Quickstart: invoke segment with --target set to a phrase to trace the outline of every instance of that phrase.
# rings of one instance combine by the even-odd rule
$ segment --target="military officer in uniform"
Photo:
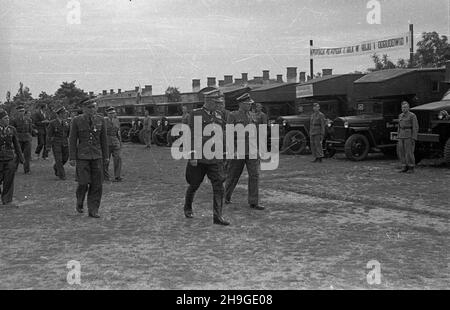
[[[324,156],[322,144],[325,135],[326,125],[326,119],[324,114],[320,112],[320,107],[319,103],[313,103],[313,113],[310,119],[310,146],[312,154],[314,158],[313,163],[322,162],[322,159]]]
[[[17,115],[11,122],[10,125],[16,128],[18,140],[24,157],[24,174],[30,174],[31,148],[33,127],[32,120],[25,116],[25,107],[21,106],[16,107]],[[17,169],[19,162],[18,156],[16,159],[16,169]]]
[[[98,211],[101,202],[103,177],[103,163],[108,161],[108,154],[107,132],[104,118],[96,113],[97,106],[94,98],[84,100],[80,103],[83,108],[83,114],[76,117],[72,120],[69,138],[69,150],[70,166],[76,166],[76,179],[78,183],[76,194],[77,201],[76,208],[77,212],[83,213],[83,206],[85,197],[87,193],[87,204],[89,216],[95,218],[99,218]]]
[[[417,116],[413,113],[409,111],[410,107],[408,102],[404,101],[401,105],[402,108],[402,112],[399,116],[398,136],[397,153],[402,165],[402,168],[400,172],[414,172],[415,162],[415,158],[414,154],[415,148],[415,141],[417,141],[419,128],[418,123]]]
[[[61,180],[66,180],[66,176],[64,166],[67,162],[69,158],[69,146],[68,142],[69,132],[69,122],[67,119],[67,111],[63,106],[55,110],[56,115],[56,119],[53,119],[49,124],[47,130],[48,144],[52,149],[55,162],[53,168],[56,176]]]
[[[37,139],[38,137],[38,143],[35,152],[37,160],[42,150],[42,158],[47,160],[49,150],[48,150],[46,142],[48,141],[46,135],[47,131],[46,129],[49,122],[47,115],[45,112],[45,106],[46,105],[42,104],[38,106],[38,111],[35,112],[32,117],[34,125],[38,132]]]
[[[265,210],[264,206],[259,204],[259,175],[260,163],[259,156],[255,156],[258,158],[250,158],[250,143],[253,143],[246,138],[245,145],[245,154],[239,154],[242,155],[246,155],[244,159],[235,158],[229,161],[227,178],[225,186],[225,203],[230,205],[233,192],[243,171],[244,166],[247,166],[248,176],[248,202],[250,207],[257,210]],[[237,124],[241,124],[245,127],[250,124],[254,124],[254,121],[250,114],[250,110],[251,106],[254,102],[248,93],[247,93],[237,98],[239,105],[239,110],[231,112],[226,123],[235,125]]]
[[[106,111],[108,115],[105,119],[106,123],[108,146],[109,153],[107,158],[110,160],[112,154],[113,159],[114,171],[114,178],[113,182],[122,182],[121,173],[122,164],[121,153],[121,147],[122,145],[120,129],[120,123],[117,117],[116,111],[113,107],[109,107]],[[109,160],[104,165],[104,175],[106,180],[110,180],[109,171]]]
[[[188,162],[186,169],[186,180],[189,185],[185,197],[184,213],[187,218],[193,218],[193,213],[192,206],[195,194],[203,181],[206,174],[211,183],[213,190],[213,223],[226,226],[231,224],[222,217],[223,199],[223,195],[224,191],[223,186],[224,177],[223,172],[223,159],[206,159],[204,155],[199,159],[195,159],[193,151],[191,158]],[[211,137],[203,137],[203,129],[210,124],[217,124],[223,128],[225,122],[216,110],[216,102],[209,97],[205,97],[205,103],[202,108],[194,110],[190,113],[189,126],[191,129],[191,136],[193,142],[196,134],[202,138],[202,149],[205,142]],[[197,116],[201,118],[201,132],[194,132],[194,122]],[[194,144],[192,141],[192,147]]]
[[[16,207],[18,206],[12,203],[14,190],[14,181],[16,166],[14,159],[15,155],[16,155],[20,163],[24,163],[24,159],[17,136],[16,128],[9,126],[9,116],[5,110],[0,110],[0,184],[4,185],[0,188],[2,204],[11,207]]]

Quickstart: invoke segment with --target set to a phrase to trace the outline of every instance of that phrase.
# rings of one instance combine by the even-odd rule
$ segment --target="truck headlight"
[[[287,124],[287,122],[285,119],[282,123],[282,124],[284,128]]]
[[[349,127],[349,123],[347,122],[344,123],[344,128],[348,129]]]
[[[330,129],[331,128],[333,123],[330,119],[328,122],[327,120],[327,125]]]

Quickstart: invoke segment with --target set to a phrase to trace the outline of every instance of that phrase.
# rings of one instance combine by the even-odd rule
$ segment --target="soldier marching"
[[[16,128],[19,144],[24,157],[23,165],[25,174],[29,174],[31,171],[30,166],[32,147],[31,145],[32,141],[33,125],[31,119],[25,116],[25,107],[21,105],[16,108],[17,116],[13,119],[11,121],[10,125]],[[16,156],[16,170],[19,164],[19,160]]]
[[[63,107],[61,107],[56,110],[56,119],[53,119],[49,124],[47,130],[48,145],[51,147],[53,154],[55,163],[54,163],[53,167],[55,175],[61,180],[66,180],[66,175],[64,166],[67,162],[69,158],[69,146],[68,142],[69,132],[69,122],[67,119],[67,110]]]

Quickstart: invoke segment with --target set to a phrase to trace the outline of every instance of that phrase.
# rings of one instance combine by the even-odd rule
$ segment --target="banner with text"
[[[310,50],[310,54],[312,58],[336,57],[343,56],[354,56],[366,54],[382,53],[390,50],[399,49],[410,48],[411,37],[411,33],[400,34],[402,35],[393,36],[388,38],[369,41],[365,41],[361,43],[354,45],[344,47],[334,48],[316,48],[312,47]]]

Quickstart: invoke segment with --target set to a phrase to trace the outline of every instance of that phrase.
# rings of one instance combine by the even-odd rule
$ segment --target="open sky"
[[[286,75],[286,66],[298,67],[300,71],[309,71],[309,40],[313,38],[315,46],[338,47],[407,32],[409,22],[414,23],[417,40],[423,31],[436,31],[441,34],[448,34],[450,26],[450,0],[379,0],[381,7],[381,25],[372,25],[367,22],[368,0],[97,0],[78,0],[81,8],[81,24],[71,24],[67,22],[69,0],[10,0],[2,2],[0,9],[0,101],[4,101],[6,90],[16,93],[20,81],[29,86],[34,98],[42,91],[53,94],[62,81],[77,80],[77,85],[87,91],[100,92],[104,89],[133,89],[139,83],[153,85],[153,94],[161,94],[169,85],[179,87],[181,91],[190,91],[193,77],[201,79],[202,87],[206,85],[206,76],[214,76],[221,80],[225,74],[240,78],[241,72],[248,72],[250,78],[262,75],[262,70],[269,70],[272,77],[278,74]],[[373,65],[368,54],[364,56],[322,59],[315,62],[315,72],[325,68],[333,68],[335,73],[344,73],[366,69]],[[400,50],[389,55],[395,60],[408,57],[408,50]]]

